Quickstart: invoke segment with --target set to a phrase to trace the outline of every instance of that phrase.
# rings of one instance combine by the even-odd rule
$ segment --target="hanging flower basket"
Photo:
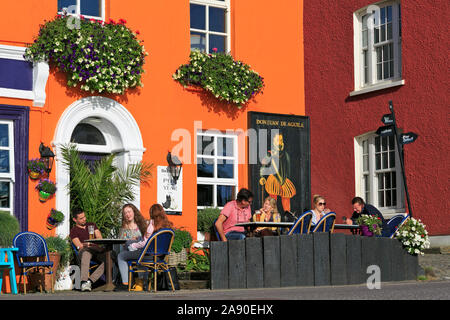
[[[428,233],[425,226],[420,219],[417,220],[413,218],[410,218],[397,230],[394,237],[400,241],[407,252],[412,255],[424,255],[424,250],[430,248],[430,243]]]
[[[52,230],[53,229],[60,223],[64,220],[64,214],[60,211],[53,209],[52,209],[47,217],[46,225],[48,230]]]
[[[223,100],[236,105],[240,108],[256,95],[263,90],[264,84],[263,78],[248,65],[240,61],[235,61],[233,57],[229,54],[215,52],[211,54],[195,50],[190,53],[190,63],[179,67],[173,75],[173,79],[184,86],[198,86],[208,91],[218,99]]]
[[[29,160],[27,164],[27,167],[29,175],[32,180],[36,180],[40,178],[40,177],[45,171],[45,165],[43,161],[39,158],[35,158],[30,160]]]
[[[147,53],[142,43],[137,37],[138,32],[132,32],[125,24],[126,20],[104,22],[92,19],[89,20],[65,15],[46,22],[41,26],[38,36],[31,46],[27,48],[24,56],[26,60],[33,62],[48,61],[51,66],[65,73],[67,77],[67,86],[72,87],[79,86],[81,90],[93,93],[102,93],[123,94],[127,89],[142,86],[141,77],[144,71],[143,67]]]
[[[50,196],[52,196],[56,191],[56,184],[52,181],[48,179],[44,179],[40,180],[35,189],[39,191],[39,201],[44,202],[48,200]]]

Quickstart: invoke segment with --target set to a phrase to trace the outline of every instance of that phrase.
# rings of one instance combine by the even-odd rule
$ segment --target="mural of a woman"
[[[289,154],[286,152],[282,134],[276,134],[272,141],[272,150],[268,152],[268,155],[261,161],[260,176],[261,177],[259,181],[260,184],[270,196],[276,200],[279,195],[281,197],[282,205],[284,211],[291,211],[290,203],[290,199],[296,195],[296,189],[294,184],[289,178],[291,174],[291,163]]]

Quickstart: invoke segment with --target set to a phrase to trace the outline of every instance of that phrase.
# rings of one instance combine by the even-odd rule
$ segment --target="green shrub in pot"
[[[174,238],[171,249],[176,253],[177,253],[181,252],[183,248],[190,248],[192,241],[193,240],[191,235],[187,230],[177,229],[178,228],[173,228],[174,232]]]
[[[221,211],[219,208],[214,208],[210,207],[212,208],[207,208],[199,210],[197,216],[197,231],[204,232],[211,232],[211,229],[214,222],[219,216]]]

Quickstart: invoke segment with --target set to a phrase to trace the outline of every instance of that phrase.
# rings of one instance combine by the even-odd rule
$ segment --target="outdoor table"
[[[353,233],[351,234],[357,234],[360,228],[360,226],[358,225],[339,224],[335,224],[334,229],[349,230]]]
[[[106,272],[106,284],[96,289],[96,291],[113,291],[115,287],[112,281],[112,268],[113,264],[112,262],[111,253],[113,249],[113,244],[123,244],[128,240],[124,239],[92,239],[84,241],[87,242],[104,246],[106,250],[105,254],[106,254],[105,268]]]
[[[3,269],[5,269],[9,270],[9,274],[11,289],[11,293],[14,294],[18,294],[16,279],[15,269],[14,264],[13,252],[18,251],[18,248],[13,247],[11,248],[0,248],[0,294],[1,294],[3,275]],[[5,259],[5,254],[7,257],[7,262]]]
[[[243,223],[238,223],[234,225],[236,226],[249,227],[252,234],[253,234],[254,230],[259,227],[269,227],[286,228],[290,227],[295,223],[293,222],[247,222]]]

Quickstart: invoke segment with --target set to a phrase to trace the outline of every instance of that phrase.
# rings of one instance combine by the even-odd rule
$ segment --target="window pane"
[[[209,7],[209,31],[221,32],[225,33],[226,31],[226,10],[221,8],[211,7]]]
[[[395,168],[395,152],[393,151],[392,150],[389,154],[389,168]]]
[[[204,177],[213,178],[214,176],[214,159],[197,158],[197,176],[200,177]]]
[[[194,4],[190,4],[190,27],[192,28],[206,30],[206,23],[205,6],[201,5]]]
[[[389,23],[387,26],[387,40],[392,40],[393,35],[392,30],[392,23]]]
[[[211,207],[214,205],[213,202],[213,186],[211,185],[204,185],[198,184],[197,187],[197,206],[206,206]]]
[[[195,32],[191,32],[191,50],[192,50],[196,49],[201,51],[204,52],[206,51],[206,35],[202,33]]]
[[[0,182],[0,207],[3,208],[10,208],[10,183],[8,182]]]
[[[392,20],[392,6],[387,6],[387,22],[391,22]]]
[[[197,154],[201,155],[214,156],[215,154],[214,141],[214,137],[210,136],[197,135]]]
[[[228,202],[234,199],[235,190],[235,186],[218,185],[217,188],[217,206],[219,207],[223,207]]]
[[[0,124],[0,146],[3,147],[9,147],[9,126],[6,124]]]
[[[72,134],[71,138],[71,142],[74,143],[94,145],[106,145],[106,141],[101,131],[94,126],[89,124],[82,124],[77,125]]]
[[[80,11],[82,15],[92,16],[99,17],[101,16],[101,0],[81,0],[80,5]]]
[[[234,177],[234,162],[231,160],[226,160],[225,163],[219,164],[217,166],[218,174],[218,178],[226,178],[233,179]]]
[[[374,28],[374,43],[378,43],[379,41],[379,28]]]
[[[234,144],[232,138],[226,138],[218,137],[218,151],[217,155],[220,156],[225,156],[232,157],[233,155]]]
[[[380,152],[381,151],[380,146],[380,138],[378,135],[375,139],[375,150],[376,152]]]
[[[76,0],[58,0],[58,12],[62,12],[63,7],[64,8],[68,8],[70,6],[76,6]]]
[[[383,191],[379,191],[379,195],[378,204],[379,207],[383,207],[385,206],[384,203],[384,193]]]
[[[225,36],[215,35],[210,34],[209,37],[209,52],[213,52],[214,50],[213,51],[214,48],[217,49],[217,52],[225,52],[226,50],[226,38]]]
[[[0,173],[9,173],[10,171],[10,164],[9,151],[7,150],[0,150]]]
[[[386,27],[387,26],[383,25],[382,24],[380,32],[381,36],[381,40],[382,42],[386,40]]]

